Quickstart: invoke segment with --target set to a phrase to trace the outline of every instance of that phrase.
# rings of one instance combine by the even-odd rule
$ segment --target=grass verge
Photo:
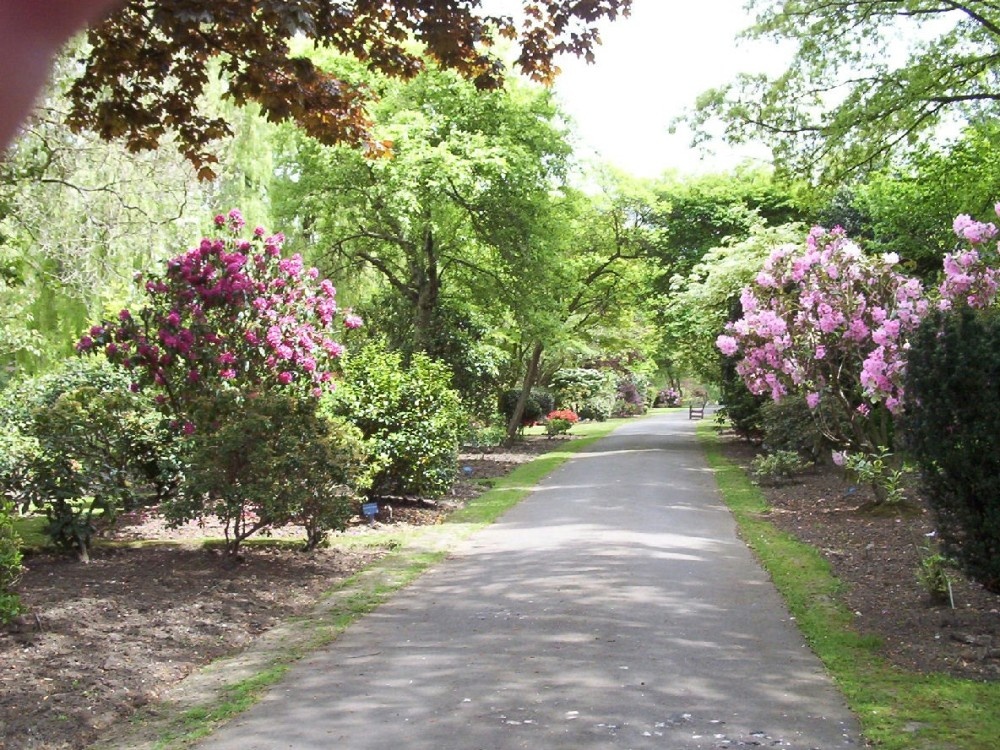
[[[217,661],[187,679],[167,700],[136,716],[131,725],[97,746],[106,750],[117,748],[166,750],[187,747],[257,702],[271,686],[281,680],[296,660],[329,643],[360,617],[370,612],[443,559],[460,541],[493,522],[528,495],[536,483],[578,452],[629,420],[610,420],[606,422],[573,426],[574,441],[553,441],[553,450],[524,464],[496,482],[493,488],[448,517],[444,523],[403,533],[391,530],[382,535],[367,536],[363,542],[351,537],[333,538],[333,546],[375,545],[390,549],[389,553],[367,569],[346,580],[325,595],[312,615],[293,619],[263,636],[252,652]]]
[[[936,674],[926,675],[895,668],[878,654],[879,640],[859,633],[853,626],[853,617],[840,598],[842,588],[825,559],[814,549],[775,527],[766,520],[767,503],[762,493],[750,482],[745,472],[722,455],[718,437],[710,421],[700,424],[698,432],[723,497],[735,517],[745,541],[753,549],[785,599],[802,632],[840,688],[860,722],[865,736],[873,745],[890,750],[985,750],[997,747],[1000,734],[1000,683],[983,683]]]

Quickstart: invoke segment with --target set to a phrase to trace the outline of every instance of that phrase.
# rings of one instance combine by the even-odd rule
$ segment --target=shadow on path
[[[543,481],[532,495],[497,523],[470,538],[448,560],[352,627],[327,650],[303,660],[262,702],[204,743],[203,748],[344,748],[348,750],[465,750],[631,748],[834,748],[856,746],[859,729],[816,659],[805,645],[775,590],[738,538],[686,416],[675,413],[634,422],[582,452]]]

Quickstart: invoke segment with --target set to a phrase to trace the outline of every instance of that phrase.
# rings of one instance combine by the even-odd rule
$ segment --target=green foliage
[[[758,482],[776,484],[786,481],[808,468],[809,463],[803,460],[797,452],[789,450],[776,450],[768,454],[756,456],[751,463],[750,470],[752,475]]]
[[[377,467],[371,489],[371,495],[408,494],[435,497],[445,493],[453,484],[456,474],[459,437],[465,421],[458,394],[450,388],[450,373],[445,366],[418,352],[405,367],[400,355],[376,344],[370,344],[344,358],[344,380],[332,397],[332,408],[358,428],[369,443]]]
[[[664,347],[677,369],[709,382],[717,382],[720,378],[720,359],[715,342],[727,322],[737,319],[743,314],[738,302],[742,289],[754,278],[773,249],[783,244],[800,241],[803,232],[802,225],[792,224],[769,228],[759,223],[747,229],[746,236],[729,239],[706,251],[689,273],[674,278],[661,315],[661,333]]]
[[[256,533],[293,523],[303,525],[307,532],[306,549],[316,548],[329,530],[343,529],[354,512],[358,491],[367,483],[367,453],[359,430],[344,422],[320,414],[313,399],[269,392],[245,400],[232,392],[203,400],[198,406],[201,426],[184,443],[186,474],[185,491],[162,506],[168,521],[179,523],[215,516],[224,523],[228,553],[235,554],[244,540]]]
[[[952,560],[941,554],[928,551],[921,559],[917,571],[917,579],[933,600],[938,603],[949,603],[951,599],[951,581],[947,571],[952,564]]]
[[[529,426],[540,422],[553,409],[555,402],[553,394],[547,389],[534,386],[531,390],[525,405],[521,421],[522,425]],[[500,412],[508,422],[512,417],[521,394],[521,389],[510,389],[501,394],[499,406]]]
[[[46,376],[21,381],[11,386],[0,399],[0,416],[4,429],[3,443],[8,457],[0,462],[0,480],[5,494],[24,507],[44,512],[49,521],[47,533],[57,546],[74,551],[86,560],[98,518],[103,526],[113,522],[117,512],[160,500],[171,493],[178,482],[168,440],[160,418],[149,400],[131,391],[127,376],[107,364],[97,361],[84,362],[73,359]]]
[[[761,408],[760,413],[764,447],[768,450],[792,451],[804,456],[814,463],[828,456],[831,446],[824,435],[823,422],[837,419],[837,412],[822,402],[815,409],[810,409],[803,396],[788,396],[777,402],[768,400]]]
[[[584,419],[603,421],[610,417],[615,404],[617,379],[612,371],[587,368],[565,368],[556,372],[551,380],[550,386],[555,396],[555,402],[561,408],[571,409]]]
[[[1000,454],[995,447],[1000,428],[1000,312],[959,309],[949,313],[937,312],[928,316],[912,340],[907,369],[905,431],[907,444],[921,472],[929,503],[933,507],[945,553],[956,560],[966,573],[992,591],[1000,593]]]
[[[830,3],[825,0],[765,0],[756,4],[757,22],[746,34],[752,38],[790,46],[795,52],[787,70],[776,76],[741,74],[735,83],[702,94],[692,123],[703,139],[718,131],[717,118],[723,119],[726,140],[736,143],[762,140],[770,146],[776,162],[787,173],[822,177],[831,184],[851,173],[865,173],[900,156],[929,140],[936,127],[955,118],[987,120],[994,117],[1000,94],[992,68],[1000,46],[996,30],[1000,17],[993,3],[939,3],[934,0],[874,0],[862,3]]]
[[[902,482],[906,470],[899,465],[898,459],[884,447],[880,447],[876,452],[869,453],[859,452],[845,455],[844,466],[861,483],[871,486],[879,502],[891,505],[897,504],[905,500],[905,491]]]
[[[484,425],[473,423],[468,425],[464,436],[461,441],[461,446],[477,449],[493,448],[502,445],[506,437],[506,429],[499,421],[499,414],[492,424]]]
[[[0,625],[4,624],[19,613],[21,609],[19,598],[12,590],[13,586],[18,582],[21,571],[21,563],[20,540],[13,526],[14,504],[5,498],[0,497]]]

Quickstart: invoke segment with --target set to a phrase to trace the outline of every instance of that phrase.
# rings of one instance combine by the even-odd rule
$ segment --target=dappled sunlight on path
[[[754,745],[827,749],[855,745],[856,724],[795,628],[774,589],[735,534],[733,521],[721,503],[694,436],[694,425],[675,414],[633,422],[585,450],[544,480],[531,496],[494,525],[470,537],[444,563],[351,628],[329,651],[308,658],[256,708],[224,729],[206,748],[347,748],[351,750],[517,748],[584,750],[591,748],[729,748]]]

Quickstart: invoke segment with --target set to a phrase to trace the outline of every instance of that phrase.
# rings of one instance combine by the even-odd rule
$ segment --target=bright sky
[[[668,2],[664,0],[634,0],[631,16],[605,25],[601,33],[602,42],[592,66],[577,58],[563,58],[559,63],[563,71],[554,89],[575,123],[580,139],[580,157],[594,156],[638,177],[655,177],[670,169],[686,172],[724,171],[747,159],[767,159],[768,153],[760,147],[735,152],[720,143],[709,146],[715,153],[707,156],[690,147],[691,134],[681,130],[672,135],[668,131],[671,120],[692,107],[699,93],[730,81],[740,72],[780,72],[784,58],[774,45],[737,43],[735,37],[753,21],[743,7],[746,0],[702,0],[698,2]]]

